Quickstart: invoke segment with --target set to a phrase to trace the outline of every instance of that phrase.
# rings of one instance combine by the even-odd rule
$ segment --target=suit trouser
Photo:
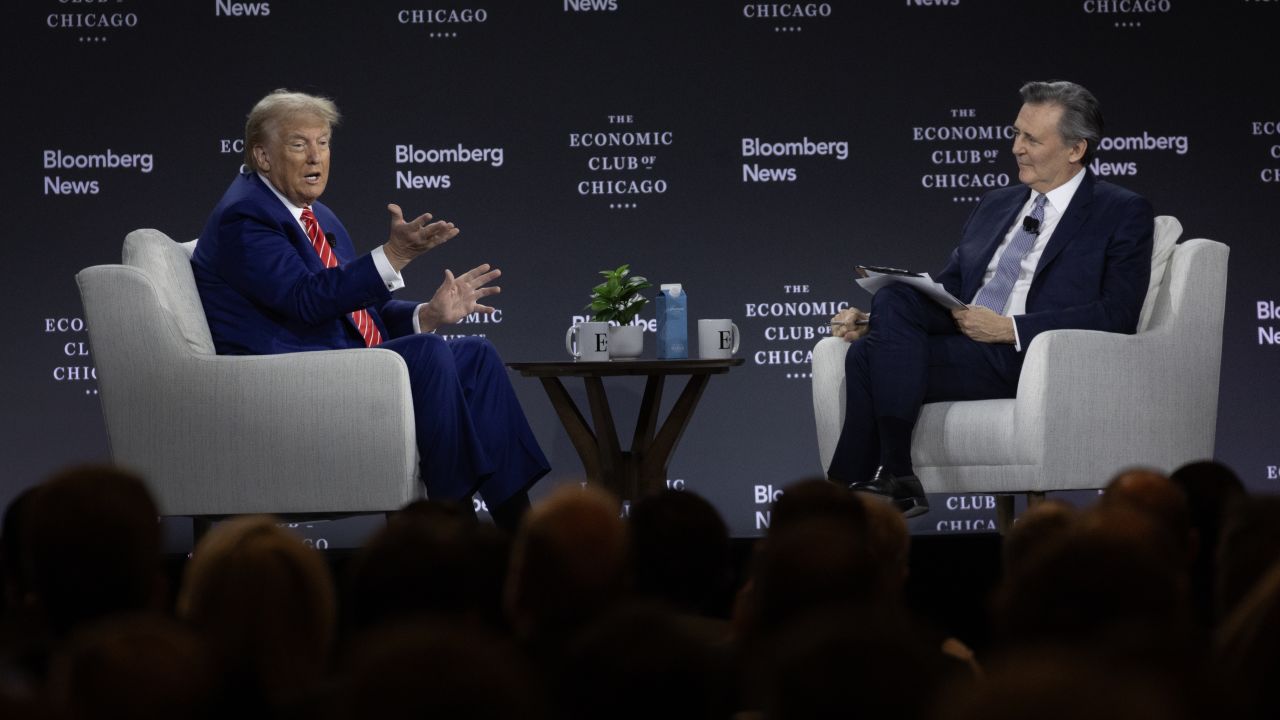
[[[898,475],[910,472],[910,435],[923,402],[1008,398],[1015,396],[1023,356],[1010,344],[979,343],[960,333],[950,312],[914,289],[902,284],[889,284],[873,296],[869,333],[851,345],[845,359],[847,399],[845,421],[828,473],[831,478],[847,483],[870,480],[879,465]]]
[[[549,471],[549,464],[538,445],[512,387],[506,369],[493,346],[484,338],[443,339],[429,332],[393,339],[380,345],[403,356],[409,371],[421,475],[431,499],[463,500],[478,491],[488,505],[494,507],[527,488]]]

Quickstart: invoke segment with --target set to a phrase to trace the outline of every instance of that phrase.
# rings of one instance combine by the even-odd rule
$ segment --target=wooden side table
[[[711,376],[725,373],[744,362],[741,358],[719,360],[618,360],[598,362],[563,361],[506,363],[509,367],[525,376],[539,379],[580,457],[589,480],[600,484],[627,502],[665,487],[669,461]],[[645,376],[646,384],[630,449],[624,452],[619,442],[612,413],[602,379],[608,376]],[[673,375],[688,375],[688,380],[660,429],[657,423],[665,378]],[[580,377],[584,380],[594,428],[588,423],[561,381],[561,377]]]

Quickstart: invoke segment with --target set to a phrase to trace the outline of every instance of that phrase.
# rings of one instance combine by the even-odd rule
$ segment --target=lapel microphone
[[[336,249],[336,243],[335,236],[330,232],[325,232],[324,235],[327,243],[331,249]],[[1027,218],[1027,220],[1031,220],[1031,218]]]
[[[1023,220],[1023,229],[1030,234],[1036,235],[1039,233],[1041,224],[1040,220],[1030,216],[1026,216]]]

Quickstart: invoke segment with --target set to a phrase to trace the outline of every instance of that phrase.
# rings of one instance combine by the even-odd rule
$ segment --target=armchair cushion
[[[159,302],[177,324],[178,330],[191,349],[197,353],[213,355],[215,351],[201,301],[195,283],[190,261],[195,242],[177,244],[163,233],[153,229],[140,229],[127,234],[123,249],[123,264],[141,269],[156,287]]]
[[[1178,220],[1171,216],[1157,216],[1155,220],[1152,263],[1148,288],[1140,315],[1137,332],[1144,332],[1150,325],[1153,312],[1159,290],[1163,282],[1168,264],[1183,228]]]

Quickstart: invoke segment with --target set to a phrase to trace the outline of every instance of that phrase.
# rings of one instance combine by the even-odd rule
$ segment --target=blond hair
[[[277,132],[280,124],[285,118],[308,115],[318,118],[331,128],[340,124],[341,116],[335,103],[327,98],[280,88],[272,92],[258,101],[249,113],[245,127],[244,162],[250,168],[259,170],[253,151],[256,146],[263,145]]]

